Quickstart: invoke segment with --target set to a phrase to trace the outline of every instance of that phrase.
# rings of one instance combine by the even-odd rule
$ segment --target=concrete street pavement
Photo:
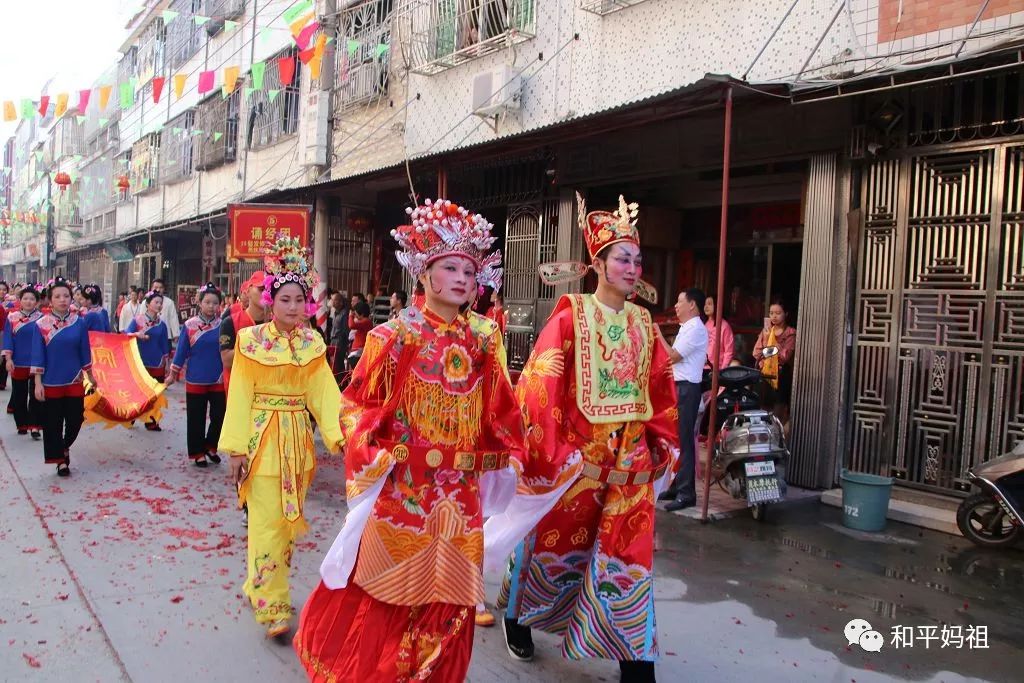
[[[61,480],[42,460],[42,445],[16,434],[11,418],[0,417],[0,489],[4,513],[0,528],[0,679],[14,681],[303,681],[293,650],[265,639],[239,589],[244,578],[245,535],[224,464],[203,471],[184,460],[184,393],[175,385],[162,433],[86,426],[72,454],[73,477]],[[1024,613],[1024,553],[980,553],[956,538],[895,524],[883,535],[856,534],[840,527],[838,512],[811,502],[773,511],[765,524],[741,516],[704,526],[678,515],[659,513],[657,570],[658,632],[663,656],[657,667],[659,681],[766,681],[1019,680]],[[618,681],[617,665],[609,662],[567,662],[559,656],[555,639],[537,633],[538,659],[529,665],[510,661],[498,628],[477,630],[470,682]],[[306,509],[313,532],[299,544],[292,570],[293,596],[298,606],[318,581],[317,568],[345,513],[341,461],[324,455]],[[988,650],[931,648],[896,649],[888,644],[891,627],[943,624],[988,626]],[[846,644],[842,629],[851,618],[864,618],[886,636],[886,647],[874,654]],[[499,577],[488,576],[489,595],[493,598]]]

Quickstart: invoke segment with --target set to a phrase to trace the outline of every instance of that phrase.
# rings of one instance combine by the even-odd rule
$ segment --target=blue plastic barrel
[[[886,527],[887,514],[893,481],[892,477],[885,477],[869,474],[850,472],[844,469],[840,477],[843,496],[843,523],[846,527],[863,531],[881,531]]]

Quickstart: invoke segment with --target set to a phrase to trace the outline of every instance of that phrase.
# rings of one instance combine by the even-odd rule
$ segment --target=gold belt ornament
[[[621,486],[626,485],[644,485],[657,480],[666,472],[668,465],[667,460],[652,470],[631,471],[599,466],[590,462],[585,462],[582,471],[582,476],[598,482]]]
[[[306,410],[306,404],[304,396],[265,394],[258,394],[254,395],[252,406],[254,408],[274,411],[287,412],[300,412]]]

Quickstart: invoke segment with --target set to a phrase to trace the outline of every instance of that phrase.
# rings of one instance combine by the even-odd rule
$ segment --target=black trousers
[[[681,457],[679,469],[671,485],[671,490],[675,492],[677,499],[686,500],[696,500],[695,482],[696,462],[695,425],[702,392],[700,383],[695,383],[684,381],[677,381],[678,423]]]
[[[208,450],[216,451],[219,440],[224,418],[226,406],[226,397],[224,391],[211,391],[199,393],[186,392],[187,439],[188,457],[194,460],[203,457]],[[209,424],[207,428],[207,413],[209,409]]]
[[[5,359],[0,359],[0,389],[6,388],[8,382],[8,378],[9,374],[6,365]]]
[[[77,438],[84,420],[84,397],[76,396],[67,396],[58,398],[48,398],[43,404],[44,425],[43,432],[44,456],[46,464],[53,464],[70,461],[68,451]]]
[[[43,425],[42,405],[35,397],[33,389],[33,379],[12,379],[11,403],[16,424],[19,430],[30,430],[34,431],[42,429]]]

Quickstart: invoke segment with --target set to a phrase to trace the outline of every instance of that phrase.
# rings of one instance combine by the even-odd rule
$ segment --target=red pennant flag
[[[81,90],[79,93],[79,98],[78,111],[79,115],[84,115],[86,111],[89,101],[91,93],[91,90]]]
[[[50,100],[50,95],[41,95],[39,108],[39,112],[41,117],[45,117],[46,116]]]
[[[298,57],[302,63],[308,65],[310,61],[313,57],[315,53],[315,49],[309,48],[298,53]]]
[[[198,94],[204,94],[212,90],[214,85],[214,81],[215,75],[213,70],[201,72],[199,76],[198,87]]]
[[[295,74],[295,58],[290,56],[288,57],[283,57],[278,59],[278,65],[281,85],[286,86],[291,85]]]
[[[165,77],[154,77],[152,80],[152,88],[153,102],[158,104],[160,99],[165,82]]]

